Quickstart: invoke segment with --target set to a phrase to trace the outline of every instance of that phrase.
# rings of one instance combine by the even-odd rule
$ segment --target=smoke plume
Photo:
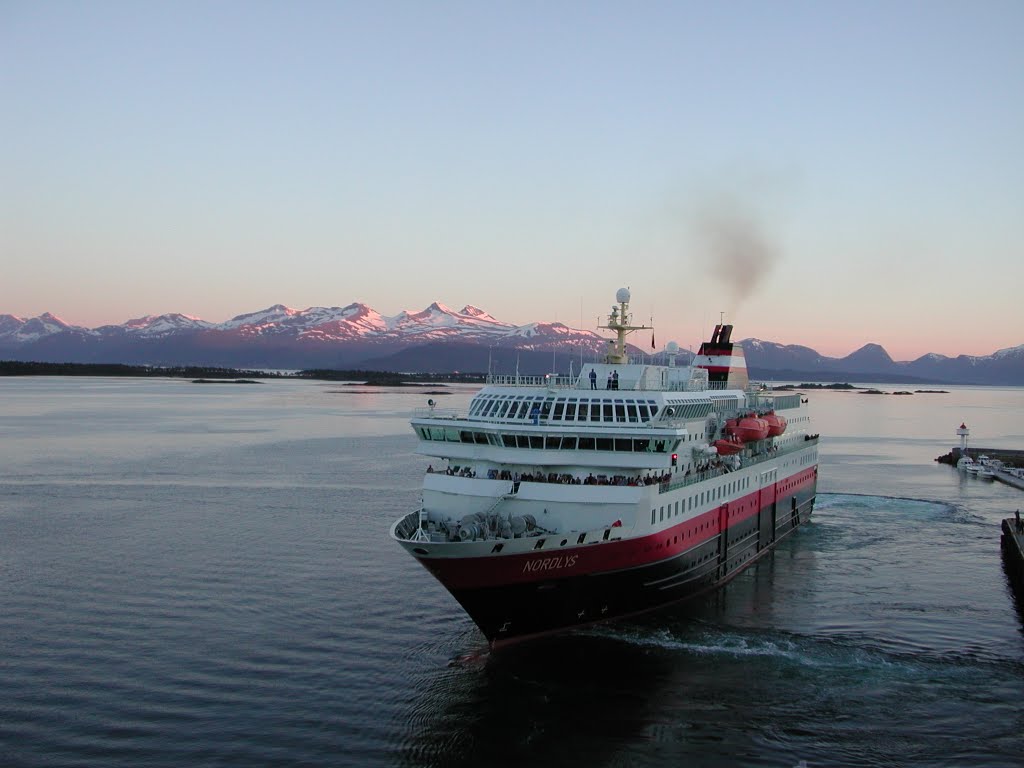
[[[753,211],[733,200],[718,199],[699,208],[695,217],[695,230],[700,246],[699,253],[694,254],[728,290],[737,307],[752,295],[779,260],[780,253]]]

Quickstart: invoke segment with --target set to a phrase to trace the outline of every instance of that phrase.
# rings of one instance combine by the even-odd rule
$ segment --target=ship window
[[[488,434],[481,432],[474,432],[475,444],[481,444],[485,445],[488,444]]]
[[[622,401],[616,401],[615,408],[616,421],[624,423],[626,420],[625,407],[622,403]]]
[[[575,450],[577,446],[577,437],[562,437],[561,449],[566,450]]]
[[[504,434],[500,437],[502,437],[503,444],[505,447],[514,448],[516,447],[516,435]]]
[[[641,403],[637,406],[639,411],[640,419],[643,423],[649,421],[650,415],[648,405]]]
[[[576,408],[576,401],[571,401],[566,404],[564,418],[570,421],[575,420]]]
[[[517,445],[518,448],[530,448],[529,437],[525,435],[516,435]]]
[[[500,435],[492,433],[488,433],[488,437],[490,445],[499,446],[499,448],[502,444],[502,440]]]
[[[579,406],[578,421],[587,421],[588,415],[589,405],[587,401],[582,401]]]
[[[614,440],[615,444],[615,450],[618,452],[632,452],[632,445],[633,441],[630,439],[626,439],[618,438]]]
[[[651,517],[651,524],[654,525],[656,521],[656,510],[652,508]]]
[[[562,420],[565,406],[564,400],[559,400],[555,402],[553,412],[553,418],[556,420]]]
[[[591,437],[579,437],[579,443],[578,448],[581,450],[595,450],[595,438]]]
[[[638,439],[634,441],[634,445],[633,450],[636,452],[646,452],[650,450],[650,440],[646,439]]]
[[[445,438],[447,442],[460,442],[461,438],[459,430],[451,428],[445,428]]]
[[[538,435],[531,435],[529,438],[530,448],[535,449],[543,449],[543,437]]]
[[[596,450],[601,451],[611,451],[613,448],[613,442],[611,438],[607,438],[598,437],[596,440]]]
[[[595,401],[591,403],[590,416],[590,421],[595,422],[601,420],[601,405],[599,401]]]
[[[544,400],[540,408],[540,414],[541,418],[547,419],[550,413],[553,401],[553,399]]]
[[[664,519],[664,506],[661,506],[659,512],[659,521],[663,521]]]
[[[605,402],[603,405],[603,421],[608,422],[613,422],[613,406],[611,402]]]
[[[545,438],[545,449],[559,449],[561,440],[559,436],[549,436]]]
[[[637,407],[636,403],[633,401],[627,401],[626,405],[628,414],[628,421],[634,423],[638,422]]]

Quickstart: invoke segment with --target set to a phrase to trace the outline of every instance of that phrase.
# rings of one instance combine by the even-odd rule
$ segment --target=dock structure
[[[1024,584],[1024,528],[1021,524],[1019,509],[1015,517],[1007,518],[1002,521],[1002,532],[1001,543],[1007,568],[1017,584]]]
[[[1020,490],[1024,490],[1024,479],[1017,473],[1006,470],[1024,467],[1024,450],[993,448],[968,448],[954,447],[950,452],[936,458],[936,462],[948,464],[955,467],[961,456],[966,455],[977,461],[983,456],[991,460],[997,460],[1005,466],[1001,469],[995,471],[995,479]]]
[[[1024,490],[1024,479],[1018,476],[1002,470],[997,470],[995,473],[995,479],[1020,490]]]

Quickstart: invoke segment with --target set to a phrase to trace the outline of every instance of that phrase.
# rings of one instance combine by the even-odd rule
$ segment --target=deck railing
[[[730,471],[723,467],[717,467],[689,475],[682,479],[659,485],[659,493],[663,493],[704,481],[725,474]],[[786,455],[805,448],[809,444],[816,445],[818,441],[818,435],[806,436],[803,442],[777,451],[741,459],[741,469],[759,464],[776,457]]]

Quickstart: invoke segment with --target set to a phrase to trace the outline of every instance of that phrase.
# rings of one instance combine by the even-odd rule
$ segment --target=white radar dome
[[[619,303],[628,303],[630,300],[630,292],[628,288],[620,288],[616,294],[616,301]]]
[[[666,351],[670,354],[674,354],[678,353],[679,349],[679,345],[674,341],[670,341],[666,346]]]

